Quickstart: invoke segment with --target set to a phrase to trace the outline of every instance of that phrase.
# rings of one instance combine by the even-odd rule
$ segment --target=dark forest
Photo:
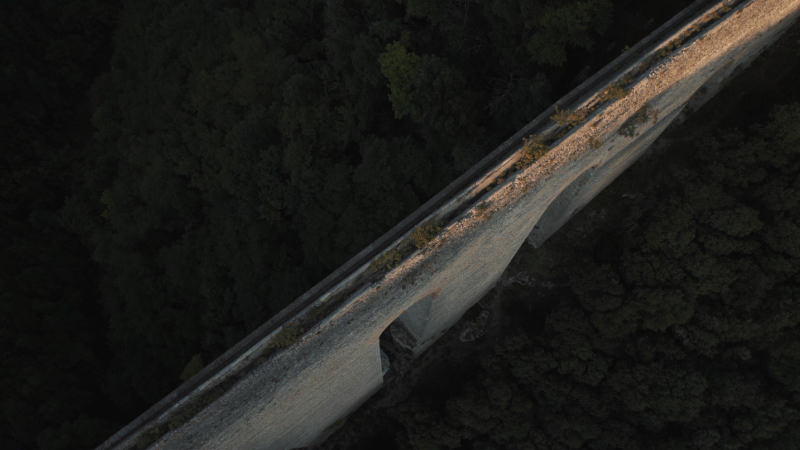
[[[3,234],[0,288],[0,449],[69,449],[94,447],[417,207],[551,103],[689,3],[683,0],[647,5],[629,0],[271,0],[265,1],[41,0],[3,5],[0,26],[4,62],[0,87],[3,104],[0,201]],[[696,145],[697,165],[712,165],[711,175],[685,172],[663,201],[624,217],[636,237],[613,245],[609,255],[582,263],[582,278],[569,283],[573,292],[551,310],[538,332],[522,329],[498,342],[495,354],[481,361],[489,372],[469,382],[461,396],[437,405],[413,404],[395,418],[402,448],[634,448],[656,439],[667,448],[754,448],[765,443],[787,449],[800,438],[784,431],[798,428],[800,373],[798,275],[800,244],[798,130],[800,96],[784,96],[771,114],[762,111],[758,127],[730,127]],[[570,419],[548,428],[505,429],[506,415],[525,413],[541,428],[556,415]],[[707,393],[713,407],[695,402],[698,392]],[[602,441],[606,433],[628,441]]]

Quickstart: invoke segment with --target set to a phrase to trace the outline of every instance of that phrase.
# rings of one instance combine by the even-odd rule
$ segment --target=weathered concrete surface
[[[750,0],[636,81],[627,96],[596,112],[588,121],[561,140],[539,161],[513,176],[484,196],[485,209],[468,209],[447,226],[424,250],[417,252],[378,281],[361,287],[344,303],[290,347],[262,363],[186,423],[162,436],[152,447],[162,449],[247,449],[278,450],[308,445],[380,387],[385,363],[380,360],[379,336],[398,319],[416,339],[415,352],[421,352],[454,322],[492,286],[526,238],[538,245],[644,152],[651,141],[677,116],[701,86],[756,55],[800,13],[800,0]],[[626,137],[617,132],[632,115],[646,105],[658,111],[658,118],[640,125],[636,137]],[[115,448],[127,449],[137,436],[133,435]],[[519,158],[518,154],[499,164],[506,168]],[[490,174],[475,183],[490,185]],[[234,363],[240,365],[253,355],[247,354]],[[603,142],[593,149],[590,143]]]

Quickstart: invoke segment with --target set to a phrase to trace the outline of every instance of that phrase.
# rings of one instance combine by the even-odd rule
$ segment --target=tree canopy
[[[2,224],[4,229],[0,342],[3,350],[0,448],[84,448],[96,444],[223,351],[402,218],[550,103],[685,4],[683,0],[648,6],[631,0],[490,0],[339,0],[59,1],[41,0],[4,6],[0,43],[7,58],[0,87],[8,104],[2,127],[9,150],[2,153]]]

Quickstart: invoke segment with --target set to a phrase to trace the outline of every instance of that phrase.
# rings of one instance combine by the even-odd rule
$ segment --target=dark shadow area
[[[4,101],[1,211],[4,230],[0,343],[3,347],[1,448],[46,449],[91,448],[218,356],[402,218],[553,101],[689,3],[681,0],[649,5],[627,0],[458,2],[373,0],[281,0],[272,2],[139,0],[114,2],[41,0],[15,3],[4,10],[0,27],[5,64],[0,87]]]
[[[480,303],[494,312],[488,342],[477,342],[479,349],[467,356],[478,361],[461,385],[445,370],[439,380],[408,379],[428,387],[425,391],[403,385],[408,394],[383,407],[378,397],[350,419],[349,428],[317,448],[346,449],[344,437],[372,436],[367,417],[379,417],[396,431],[393,448],[405,450],[430,449],[631,448],[792,448],[800,437],[797,414],[800,308],[796,294],[800,256],[800,217],[798,213],[800,93],[797,89],[799,25],[794,27],[748,69],[737,74],[720,93],[684,123],[670,128],[647,156],[636,163],[540,248],[524,247],[511,264],[499,286]],[[459,323],[416,363],[436,367],[439,357],[460,352]],[[430,386],[439,387],[447,379],[461,387],[448,386],[449,395],[430,405]],[[765,76],[773,82],[764,87]]]

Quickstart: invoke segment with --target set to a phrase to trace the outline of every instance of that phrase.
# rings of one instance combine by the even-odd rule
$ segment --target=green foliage
[[[561,127],[575,127],[585,120],[586,116],[586,111],[581,109],[576,111],[573,111],[568,108],[560,108],[557,104],[555,108],[555,114],[549,118]]]
[[[443,58],[433,55],[419,55],[408,51],[402,43],[397,41],[386,45],[386,51],[380,54],[378,58],[382,73],[387,79],[389,90],[389,96],[396,119],[407,117],[415,122],[422,123],[427,122],[445,129],[451,129],[454,121],[467,112],[459,109],[464,106],[460,93],[467,88],[463,74],[454,68]]]
[[[399,248],[394,248],[384,252],[375,258],[371,263],[371,269],[375,271],[390,270],[397,266],[403,259],[403,253]]]
[[[371,270],[380,272],[386,270],[390,270],[394,268],[404,259],[412,253],[415,248],[420,249],[426,246],[442,229],[442,225],[440,221],[434,220],[422,224],[413,229],[408,238],[398,244],[397,246],[386,251],[374,258],[370,265]]]
[[[599,103],[604,103],[610,101],[619,100],[625,97],[629,94],[629,89],[625,87],[624,82],[619,82],[613,84],[602,91],[598,99]]]
[[[670,55],[682,45],[682,39],[675,39],[670,41],[665,45],[658,50],[657,54],[658,58],[663,58]]]
[[[2,296],[4,367],[0,374],[4,412],[0,448],[90,448],[154,402],[386,230],[480,158],[483,152],[530,120],[570,86],[565,62],[586,60],[594,41],[608,39],[611,2],[502,0],[489,3],[376,0],[280,0],[264,2],[69,1],[46,1],[13,5],[3,12],[3,98],[9,102],[8,144],[17,150],[2,153],[3,228],[8,231]],[[407,241],[399,253],[386,253],[378,265],[389,269],[414,249]],[[205,404],[200,401],[148,438],[178,426]],[[602,52],[588,65],[604,65]],[[59,366],[58,375],[41,368]]]
[[[401,42],[394,42],[386,46],[386,51],[379,56],[379,62],[382,72],[388,81],[390,92],[389,96],[396,118],[401,118],[413,112],[415,117],[420,118],[424,112],[415,107],[412,96],[417,90],[424,88],[425,80],[421,78],[423,69],[421,65],[423,59],[414,53],[409,53]]]
[[[800,392],[800,344],[797,340],[789,339],[776,345],[769,350],[769,364],[768,369],[771,376],[788,390],[796,393]]]
[[[603,31],[610,25],[613,7],[612,2],[607,0],[598,1],[577,1],[558,3],[552,3],[548,2],[542,5],[535,5],[530,8],[532,14],[526,18],[525,26],[532,31],[526,43],[525,47],[534,59],[543,64],[558,66],[563,64],[567,58],[567,48],[572,47],[578,47],[586,49],[592,49],[594,42],[592,35],[598,31]]]
[[[413,230],[409,236],[412,243],[417,249],[421,249],[424,247],[439,234],[442,229],[441,221],[433,220],[420,225]]]
[[[599,31],[582,17],[592,9],[582,4],[578,16],[556,7],[546,23],[536,24],[530,3],[472,7],[469,14],[420,1],[399,5],[393,1],[282,2],[222,9],[209,2],[186,3],[140,2],[124,9],[118,23],[110,72],[95,82],[92,118],[98,155],[79,195],[72,196],[65,219],[86,241],[97,264],[103,268],[103,306],[109,321],[109,340],[114,352],[125,355],[114,362],[115,391],[127,392],[119,403],[151,402],[177,382],[187,361],[198,352],[208,361],[407,214],[481,156],[480,151],[510,133],[552,101],[552,75],[506,43],[523,41],[530,35],[563,34],[548,47],[586,47]],[[389,269],[399,262],[403,253],[389,252],[376,261],[375,266]],[[556,23],[562,16],[579,25],[573,37]],[[155,346],[164,357],[155,362],[151,356]],[[525,18],[508,12],[525,9]]]
[[[515,164],[515,169],[520,170],[528,167],[544,155],[549,150],[549,146],[544,143],[541,138],[535,135],[531,135],[523,138],[523,147],[521,157]]]
[[[0,252],[0,392],[0,448],[58,450],[91,448],[115,430],[119,409],[146,407],[136,400],[127,405],[115,405],[104,390],[109,350],[104,334],[108,326],[98,294],[103,271],[91,261],[92,250],[85,246],[85,236],[74,234],[60,213],[67,205],[66,198],[82,190],[78,180],[85,176],[101,176],[90,162],[96,155],[86,144],[91,136],[89,91],[94,79],[107,69],[115,20],[120,6],[118,1],[70,0],[4,3],[0,17],[0,49],[3,55],[3,69],[0,74],[0,96],[3,100],[2,145],[0,156],[0,228],[4,232]],[[76,220],[88,223],[101,220],[99,210],[80,215]]]

